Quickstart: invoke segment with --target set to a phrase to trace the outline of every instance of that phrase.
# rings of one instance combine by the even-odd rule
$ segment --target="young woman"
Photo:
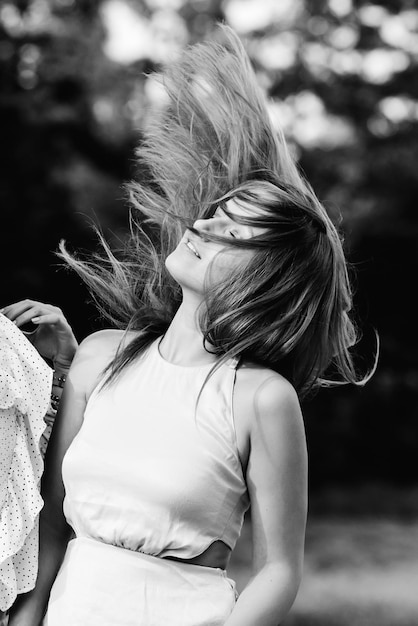
[[[133,205],[148,220],[143,228],[132,220],[132,234],[125,257],[116,259],[103,240],[107,256],[83,261],[62,250],[65,259],[88,283],[104,314],[120,329],[97,332],[82,342],[72,365],[47,454],[47,468],[43,484],[45,506],[42,512],[40,566],[36,589],[16,603],[9,626],[139,625],[144,626],[278,626],[294,601],[301,578],[307,501],[307,455],[299,399],[316,387],[327,384],[326,372],[331,370],[335,382],[358,382],[349,350],[357,338],[349,315],[351,300],[346,264],[339,236],[321,204],[296,169],[283,140],[272,127],[264,101],[243,48],[230,28],[219,29],[224,42],[193,46],[163,74],[170,103],[150,127],[146,141],[138,150],[139,163],[151,174],[148,185],[130,184]],[[237,599],[234,583],[225,572],[249,504],[253,531],[254,570],[251,580]]]
[[[43,468],[43,458],[67,372],[77,346],[75,338],[60,309],[46,304],[27,300],[3,308],[0,313],[0,545],[0,619],[13,603],[18,594],[27,592],[35,586],[38,558],[38,516],[43,503],[39,491],[39,483]],[[19,327],[34,319],[34,331],[25,336]],[[55,369],[50,368],[40,354],[49,358]]]

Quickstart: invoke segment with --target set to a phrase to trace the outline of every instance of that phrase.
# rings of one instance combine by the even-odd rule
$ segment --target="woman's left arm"
[[[253,397],[253,401],[246,404],[250,407],[250,450],[247,473],[247,481],[251,503],[251,518],[253,534],[253,576],[241,594],[225,626],[278,626],[291,608],[299,587],[302,575],[307,506],[307,455],[305,433],[299,401],[293,387],[278,375],[273,375],[259,386]]]

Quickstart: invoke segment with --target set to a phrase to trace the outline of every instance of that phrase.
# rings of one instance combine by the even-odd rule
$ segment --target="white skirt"
[[[222,626],[230,614],[236,602],[235,582],[227,577],[225,570],[158,558],[107,544],[86,537],[79,537],[70,541],[62,564],[52,588],[47,613],[43,622],[44,626]]]

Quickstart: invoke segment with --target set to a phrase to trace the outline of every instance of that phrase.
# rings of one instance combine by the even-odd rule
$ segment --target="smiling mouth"
[[[189,239],[186,239],[185,244],[193,253],[197,258],[201,259],[201,258],[197,250],[193,244]]]

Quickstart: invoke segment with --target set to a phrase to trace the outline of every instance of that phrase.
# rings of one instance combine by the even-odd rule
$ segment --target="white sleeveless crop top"
[[[204,385],[196,408],[197,398],[211,366],[187,367],[172,364],[164,360],[158,350],[159,339],[149,346],[138,361],[127,368],[116,382],[107,386],[98,385],[88,401],[82,426],[66,453],[62,470],[65,489],[64,514],[77,536],[87,536],[110,544],[161,557],[172,556],[188,560],[202,553],[216,540],[221,540],[233,549],[241,531],[244,514],[250,503],[238,453],[232,411],[232,396],[236,370],[235,362],[221,366]]]

